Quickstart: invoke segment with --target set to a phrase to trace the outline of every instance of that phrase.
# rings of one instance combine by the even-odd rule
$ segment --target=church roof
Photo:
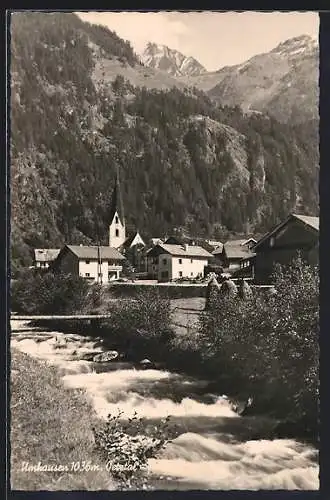
[[[125,248],[129,248],[137,237],[141,238],[142,242],[143,240],[139,232],[137,231],[135,231],[128,236],[123,244],[124,249]],[[145,245],[144,241],[142,244]]]
[[[115,183],[112,195],[110,214],[110,221],[111,223],[117,211],[119,217],[122,224],[124,223],[124,207],[122,199],[120,184],[119,174],[118,167],[116,170],[116,174]]]

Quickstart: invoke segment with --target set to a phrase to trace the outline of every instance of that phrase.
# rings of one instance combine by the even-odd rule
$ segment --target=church
[[[118,169],[117,169],[111,204],[108,234],[108,246],[95,245],[91,246],[77,245],[65,245],[59,252],[52,265],[53,269],[83,277],[89,281],[104,284],[119,279],[123,268],[122,265],[126,254],[131,255],[130,251],[138,246],[145,246],[144,242],[138,232],[126,237],[126,227],[123,203]]]

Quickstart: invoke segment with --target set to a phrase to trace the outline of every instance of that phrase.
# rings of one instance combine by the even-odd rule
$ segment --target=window
[[[86,260],[85,263],[88,264],[90,263],[90,260]]]
[[[191,259],[190,262],[193,263],[193,259]]]
[[[115,218],[115,223],[118,224],[119,223],[119,219],[117,215]]]
[[[90,277],[90,273],[85,273],[85,277]]]
[[[168,279],[168,271],[162,271],[161,274],[161,278],[164,279]]]
[[[180,259],[182,258],[178,259],[179,264],[182,264],[182,259]]]
[[[179,272],[179,277],[182,277],[183,273],[182,275],[182,271]]]
[[[167,264],[167,260],[165,259],[163,259],[163,264],[166,265]]]
[[[119,230],[117,229],[116,228],[115,233],[116,237],[119,237]]]

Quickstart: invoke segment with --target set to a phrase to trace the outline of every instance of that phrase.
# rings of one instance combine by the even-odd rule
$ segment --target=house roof
[[[154,237],[150,239],[150,242],[154,245],[158,244],[159,243],[163,243],[163,240],[160,238],[156,238]]]
[[[177,238],[173,236],[171,236],[165,240],[164,243],[164,244],[177,245],[181,246],[183,244],[180,239]]]
[[[80,259],[98,259],[98,247],[94,246],[66,245],[66,247]],[[99,246],[101,259],[116,260],[122,260],[126,258],[116,249],[112,247],[106,246]]]
[[[174,256],[179,256],[200,257],[204,257],[208,258],[213,257],[213,255],[200,246],[194,245],[184,245],[164,244],[158,244],[157,246],[161,248],[166,252]]]
[[[238,239],[236,240],[229,240],[225,242],[224,246],[228,247],[229,246],[233,246],[238,247],[243,245],[248,241],[245,239]]]
[[[252,242],[256,243],[256,240],[253,238],[248,238],[246,239],[228,240],[225,244],[225,245],[239,246],[243,246],[250,242]]]
[[[233,246],[235,245],[228,245],[228,247],[225,243],[224,250],[227,258],[230,259],[243,259],[249,257],[251,257],[255,254],[252,252],[247,248],[241,245]]]
[[[319,217],[309,216],[294,214],[292,214],[293,217],[301,221],[307,225],[318,231],[319,231]]]
[[[136,236],[139,236],[142,240],[143,242],[143,239],[139,233],[138,231],[135,231],[124,241],[123,246],[125,248],[129,248],[133,242]]]
[[[258,248],[261,244],[273,235],[290,221],[290,220],[295,219],[304,224],[313,230],[319,232],[319,217],[301,215],[292,213],[283,221],[277,225],[270,231],[263,236],[256,244],[254,248]]]
[[[213,255],[217,255],[222,254],[224,246],[223,244],[222,246],[220,246],[213,250],[212,253]]]
[[[60,251],[60,249],[34,249],[35,260],[41,262],[50,262],[56,259]]]

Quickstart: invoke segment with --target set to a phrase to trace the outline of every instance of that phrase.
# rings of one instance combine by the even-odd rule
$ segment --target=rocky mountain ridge
[[[191,85],[207,92],[210,97],[217,102],[231,106],[238,105],[245,111],[253,110],[272,115],[278,120],[285,123],[299,123],[312,119],[318,119],[318,104],[319,94],[318,83],[319,61],[317,40],[307,35],[303,35],[284,41],[269,52],[254,56],[244,63],[232,66],[227,66],[217,71],[189,78],[185,77],[178,78],[179,82]]]
[[[189,77],[199,75],[206,73],[206,69],[193,57],[188,57],[176,50],[171,49],[165,45],[161,45],[149,42],[146,47],[141,56],[142,63],[146,66],[166,72],[175,77]]]
[[[311,214],[318,213],[318,151],[317,124],[313,122],[293,127],[282,124],[270,117],[253,113],[246,115],[237,107],[218,106],[203,92],[186,88],[157,89],[134,83],[121,73],[101,75],[100,63],[131,72],[148,70],[140,66],[130,46],[111,32],[82,22],[72,14],[21,13],[13,16],[11,56],[11,240],[13,266],[30,265],[32,248],[60,247],[64,242],[88,244],[95,242],[98,234],[106,241],[109,207],[115,171],[120,168],[127,224],[138,228],[145,237],[171,233],[174,229],[203,237],[226,238],[229,233],[264,232],[293,210]],[[156,70],[148,68],[155,79]]]

